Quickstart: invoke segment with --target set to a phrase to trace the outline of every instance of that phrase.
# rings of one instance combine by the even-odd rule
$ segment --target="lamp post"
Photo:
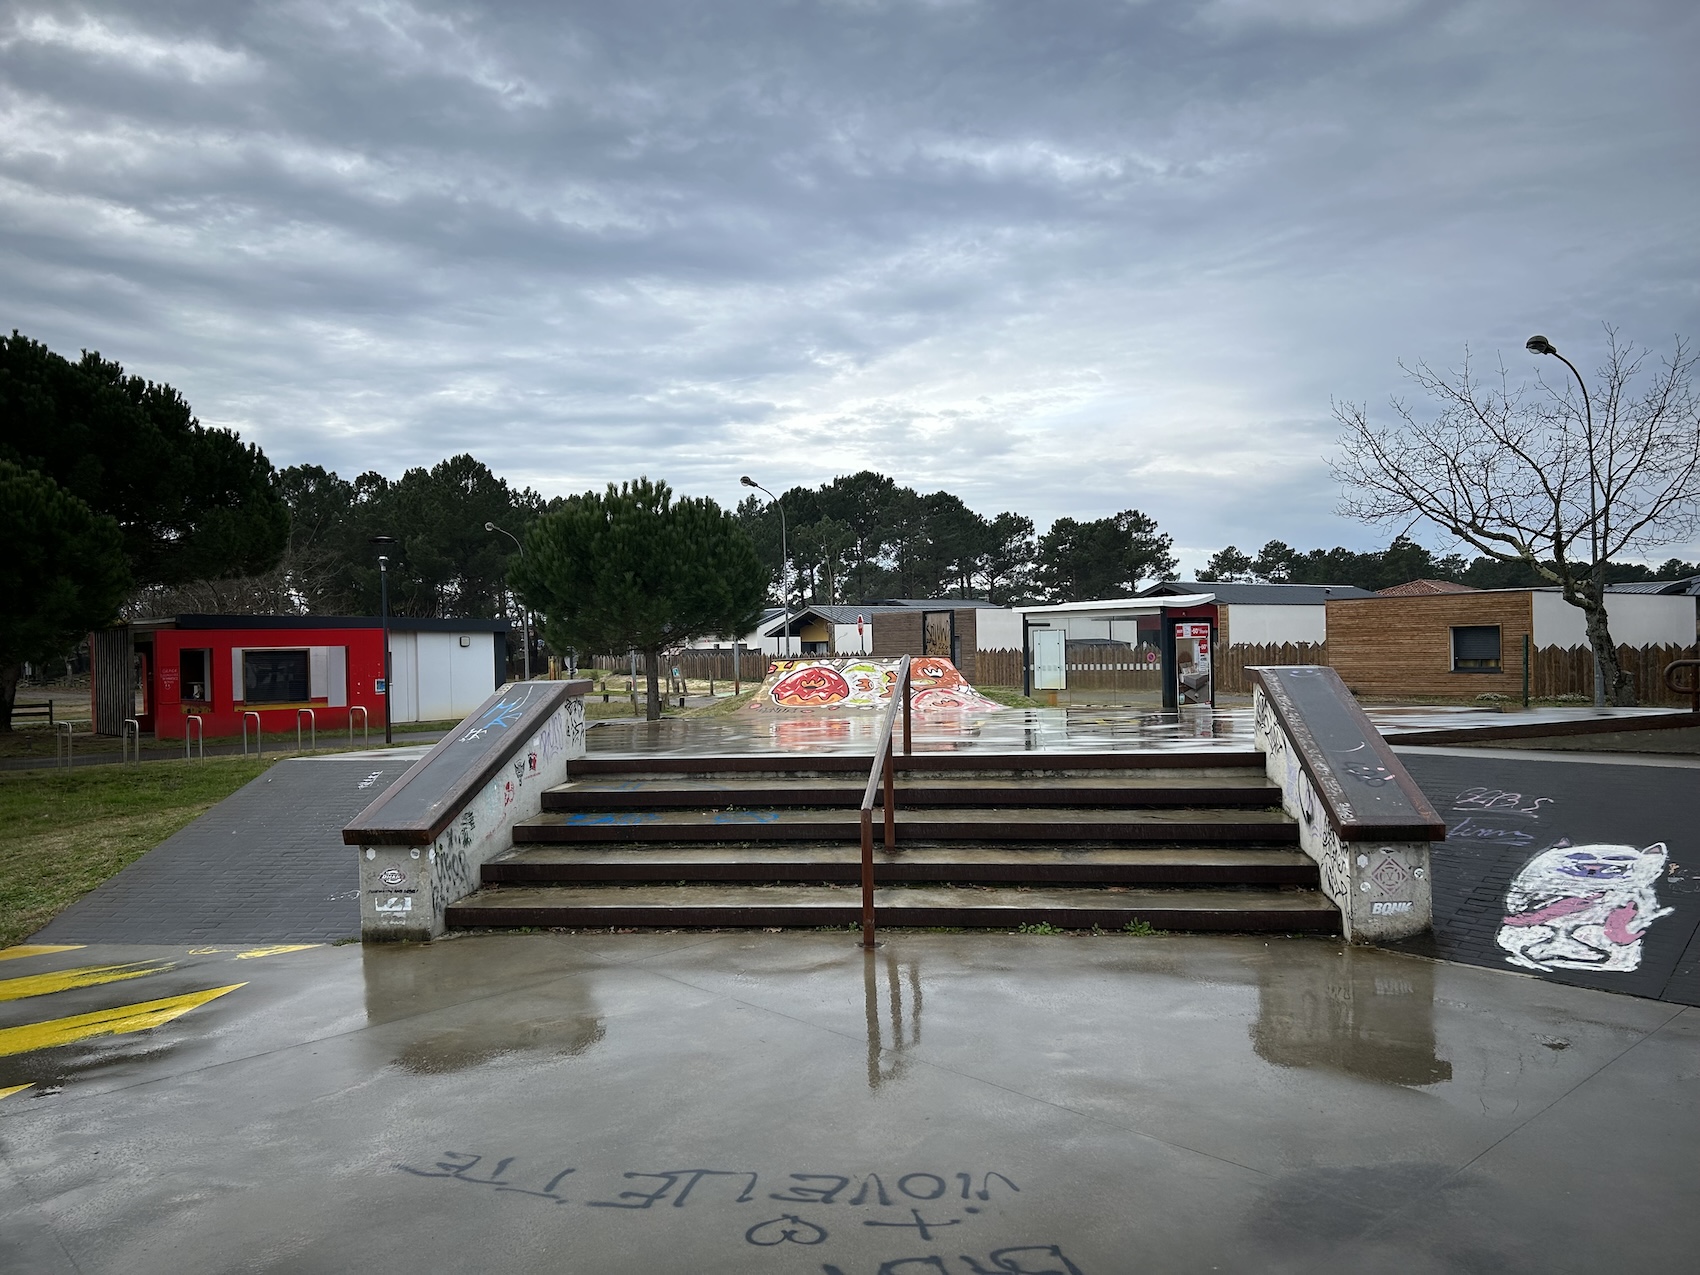
[[[747,475],[739,478],[742,485],[762,491],[769,496],[780,515],[782,544],[781,590],[782,602],[786,615],[786,653],[789,653],[790,605],[788,588],[789,574],[789,564],[785,517],[782,502],[770,491]]]
[[[531,646],[529,632],[528,610],[522,605],[521,609],[522,627],[524,645],[523,672],[524,680],[530,681],[531,675]],[[523,557],[524,547],[515,535],[487,520],[485,527],[486,532],[499,532],[513,541],[519,554]]]
[[[380,569],[381,595],[381,616],[383,651],[383,670],[385,709],[385,742],[387,746],[393,743],[393,734],[391,657],[387,595],[387,571],[388,557],[384,550],[395,543],[394,537],[386,535],[375,535],[370,538],[370,543],[379,547],[378,561]]]
[[[1600,563],[1600,537],[1598,515],[1598,487],[1594,451],[1594,435],[1589,394],[1579,371],[1544,335],[1537,334],[1526,340],[1526,349],[1532,353],[1557,357],[1573,374],[1581,392],[1585,415],[1585,435],[1587,447],[1590,507],[1590,543],[1592,571],[1597,577],[1602,569]],[[1605,702],[1604,676],[1597,649],[1593,658],[1594,684],[1594,707],[1602,707]]]

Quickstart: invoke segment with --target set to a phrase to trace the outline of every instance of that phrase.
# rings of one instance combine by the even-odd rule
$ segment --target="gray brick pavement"
[[[359,936],[356,850],[341,843],[341,828],[408,770],[414,758],[409,754],[283,760],[66,910],[31,938],[38,942],[190,943],[252,943],[276,941],[331,941]]]

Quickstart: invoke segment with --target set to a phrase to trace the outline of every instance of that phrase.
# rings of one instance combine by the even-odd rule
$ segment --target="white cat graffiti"
[[[1643,938],[1653,922],[1674,909],[1659,907],[1654,887],[1666,868],[1667,848],[1662,842],[1640,849],[1627,845],[1596,844],[1577,846],[1562,842],[1532,858],[1517,874],[1505,898],[1505,914],[1497,939],[1511,964],[1542,971],[1565,969],[1628,972],[1639,968]]]

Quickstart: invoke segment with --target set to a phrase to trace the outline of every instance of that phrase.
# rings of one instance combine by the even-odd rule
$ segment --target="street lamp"
[[[782,502],[770,491],[747,475],[740,478],[740,483],[745,486],[759,490],[767,494],[779,513],[781,524],[782,548],[781,587],[782,601],[786,615],[786,646],[789,647],[789,632],[791,625],[788,587],[789,571],[789,564],[786,534],[786,525]]]
[[[521,611],[524,652],[523,675],[525,680],[529,681],[531,677],[531,648],[527,608],[522,605]],[[523,557],[523,546],[517,537],[492,522],[487,521],[485,525],[486,532],[499,532],[513,541],[519,554]]]
[[[379,548],[378,561],[380,569],[381,589],[381,618],[383,641],[383,673],[385,706],[385,742],[387,746],[393,743],[393,723],[391,690],[392,680],[388,606],[387,601],[387,566],[389,559],[384,550],[395,543],[395,538],[387,535],[370,536],[370,543]]]
[[[1571,371],[1579,387],[1584,407],[1589,476],[1591,565],[1596,574],[1600,569],[1600,538],[1598,516],[1598,488],[1594,449],[1594,435],[1589,394],[1579,371],[1544,335],[1537,334],[1526,340],[1526,349],[1534,354],[1556,356]],[[1605,704],[1604,677],[1597,650],[1594,654],[1594,705],[1599,708]]]

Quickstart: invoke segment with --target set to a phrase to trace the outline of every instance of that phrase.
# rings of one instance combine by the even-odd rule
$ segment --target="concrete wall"
[[[1327,609],[1325,605],[1221,604],[1219,608],[1219,641],[1224,645],[1277,645],[1289,643],[1321,644],[1327,638]]]
[[[495,689],[495,643],[499,635],[488,633],[399,632],[391,630],[392,701],[396,723],[458,719],[475,710]],[[463,636],[469,640],[466,648],[459,645]]]
[[[1608,593],[1605,600],[1612,640],[1619,646],[1640,647],[1693,644],[1696,639],[1696,597]],[[1534,643],[1537,647],[1588,647],[1583,610],[1566,603],[1559,592],[1532,592]]]
[[[872,653],[872,625],[868,621],[869,617],[864,616],[863,631],[859,634],[855,623],[834,625],[833,654],[840,655],[868,655]]]
[[[514,761],[458,807],[455,820],[430,846],[366,845],[358,847],[362,937],[367,941],[427,940],[444,933],[446,908],[479,888],[481,864],[513,847],[512,825],[540,813],[542,792],[565,781],[569,761],[585,752],[585,719],[582,699],[573,698],[560,707],[530,737],[515,743]]]
[[[1021,650],[1023,645],[1022,616],[1008,608],[981,608],[976,610],[976,650]]]

